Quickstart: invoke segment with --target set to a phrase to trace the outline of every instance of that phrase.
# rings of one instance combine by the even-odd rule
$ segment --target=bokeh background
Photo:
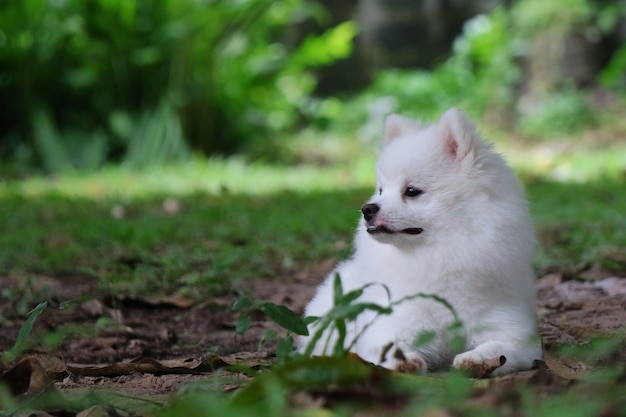
[[[246,160],[292,163],[315,158],[316,142],[323,136],[338,141],[376,141],[384,115],[398,111],[428,121],[450,106],[459,106],[483,126],[522,143],[552,141],[615,143],[626,133],[624,98],[626,91],[626,2],[609,0],[515,1],[474,0],[349,0],[283,0],[3,0],[0,9],[0,175],[12,179],[34,174],[95,170],[113,164],[135,168],[214,155],[243,155]]]

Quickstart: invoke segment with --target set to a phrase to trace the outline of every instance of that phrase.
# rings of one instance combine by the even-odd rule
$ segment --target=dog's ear
[[[444,152],[458,162],[465,160],[468,156],[472,159],[477,134],[475,124],[469,119],[459,109],[453,108],[446,111],[441,117],[439,123],[440,134],[444,145]]]
[[[398,137],[402,136],[409,133],[414,132],[420,129],[420,124],[418,121],[396,114],[390,114],[385,120],[384,126],[383,145],[386,145]]]

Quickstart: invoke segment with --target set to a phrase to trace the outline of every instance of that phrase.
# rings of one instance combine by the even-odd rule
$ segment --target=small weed
[[[41,302],[34,309],[29,312],[27,318],[22,325],[18,334],[17,338],[13,347],[4,353],[2,358],[4,362],[10,362],[17,358],[23,351],[31,347],[31,343],[29,343],[28,337],[32,330],[36,320],[48,306],[48,302]]]
[[[382,315],[388,315],[393,312],[393,308],[402,303],[418,298],[430,299],[439,303],[449,311],[455,319],[452,324],[446,331],[451,334],[460,335],[459,329],[462,325],[453,307],[444,299],[434,294],[419,293],[406,296],[392,302],[388,288],[382,284],[368,284],[360,288],[344,293],[340,276],[336,274],[333,281],[333,290],[334,304],[332,309],[322,317],[308,317],[314,331],[303,352],[304,356],[310,356],[318,344],[323,343],[322,353],[339,357],[346,356],[355,346],[362,334]],[[373,286],[381,286],[387,294],[387,301],[385,306],[370,302],[358,302],[366,290]],[[358,316],[367,312],[374,312],[374,316],[371,320],[361,327],[360,332],[353,337],[349,337],[347,330],[348,324],[355,321]],[[428,332],[418,334],[414,345],[427,343],[429,337],[435,336]],[[455,346],[460,343],[465,344],[465,339],[461,341],[453,341]],[[456,340],[456,337],[451,337],[451,340]]]
[[[34,347],[54,347],[59,346],[70,334],[89,334],[93,331],[84,327],[70,324],[61,326],[55,330],[49,331],[39,335],[33,335],[32,331],[36,321],[46,310],[56,310],[60,311],[75,308],[76,304],[91,298],[89,297],[78,297],[80,298],[59,303],[51,303],[47,301],[41,302],[29,312],[19,331],[13,346],[2,354],[1,361],[5,363],[13,362],[16,359],[24,352]]]
[[[291,334],[302,335],[308,335],[307,325],[309,321],[303,318],[286,307],[272,303],[266,302],[254,304],[246,298],[239,298],[233,306],[233,309],[237,311],[244,311],[257,310],[262,312],[275,323],[287,331],[287,335],[281,338],[278,342],[276,349],[276,354],[279,364],[294,355],[294,340]],[[238,320],[234,329],[238,334],[243,335],[248,329],[251,322],[251,318],[249,314],[244,314]],[[259,350],[264,345],[265,341],[276,338],[276,330],[269,329],[259,342]]]

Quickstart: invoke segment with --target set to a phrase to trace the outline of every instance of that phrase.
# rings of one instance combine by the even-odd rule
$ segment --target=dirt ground
[[[242,337],[235,332],[236,321],[241,313],[231,310],[238,295],[234,294],[194,304],[174,296],[158,298],[101,297],[88,299],[71,309],[63,310],[51,305],[36,321],[33,335],[42,334],[55,330],[75,328],[81,330],[66,338],[58,348],[34,348],[30,351],[51,375],[50,369],[59,369],[52,382],[62,392],[85,392],[99,388],[161,401],[191,382],[206,380],[208,371],[227,365],[229,361],[247,360],[262,363],[272,363],[275,341],[269,341],[258,351],[259,341],[269,328],[282,331],[267,320],[262,313],[253,313],[250,329]],[[599,335],[612,332],[626,325],[626,278],[596,270],[594,281],[569,280],[557,271],[537,280],[538,299],[537,308],[540,331],[547,350],[561,342],[580,343]],[[288,273],[279,279],[254,282],[245,291],[259,301],[267,301],[284,305],[300,313],[315,291],[315,287],[332,267],[332,261],[298,272]],[[85,277],[65,277],[61,278],[39,277],[36,285],[47,290],[51,300],[64,300],[97,293],[96,283]],[[25,319],[17,317],[4,321],[0,335],[0,350],[5,351],[13,345]],[[3,380],[10,382],[15,393],[26,392],[29,388],[11,380],[9,365],[5,365]],[[0,278],[0,287],[6,289],[19,283],[20,277],[4,276]],[[0,298],[0,303],[7,304],[7,298]]]

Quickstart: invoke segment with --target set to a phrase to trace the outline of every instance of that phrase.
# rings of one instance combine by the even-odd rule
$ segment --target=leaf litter
[[[395,414],[411,405],[405,389],[385,388],[393,375],[393,385],[403,380],[405,385],[424,390],[443,381],[433,376],[400,375],[360,362],[358,356],[350,361],[319,358],[295,365],[276,364],[275,352],[278,340],[285,335],[285,330],[268,319],[275,310],[266,301],[287,306],[299,314],[313,294],[317,283],[333,265],[329,263],[281,279],[253,281],[244,292],[262,307],[252,315],[246,333],[238,334],[235,330],[242,312],[231,309],[240,294],[233,294],[194,304],[176,295],[161,297],[93,297],[79,303],[72,309],[61,310],[53,306],[42,312],[34,324],[33,335],[41,337],[40,343],[30,346],[14,361],[0,364],[1,380],[16,398],[32,402],[35,412],[38,405],[45,404],[41,412],[62,408],[70,415],[93,416],[138,415],[149,414],[187,387],[212,381],[212,388],[231,393],[240,401],[254,403],[262,391],[254,387],[278,377],[288,380],[291,387],[291,407],[302,408],[333,407],[346,402],[368,404],[370,412],[362,415]],[[566,392],[593,373],[598,366],[626,362],[624,327],[626,320],[626,279],[609,275],[594,281],[577,281],[562,273],[552,272],[537,280],[539,325],[544,345],[544,361],[537,364],[536,369],[502,377],[471,382],[468,406],[506,408],[521,401],[516,389],[523,382],[540,395]],[[562,355],[561,346],[583,346],[616,334],[621,335],[606,352],[586,362],[584,355]],[[4,325],[0,348],[5,352],[12,348],[24,318],[9,316]],[[72,280],[56,280],[54,289],[60,294],[89,295],[92,289],[82,278],[72,289]],[[66,338],[58,345],[43,344],[45,333],[64,328]],[[479,377],[489,372],[484,369],[469,369],[469,374]],[[449,411],[434,407],[429,413],[450,415]],[[494,358],[493,369],[501,365],[502,358]],[[259,344],[269,330],[274,336]],[[0,284],[5,285],[11,280],[0,276]]]

